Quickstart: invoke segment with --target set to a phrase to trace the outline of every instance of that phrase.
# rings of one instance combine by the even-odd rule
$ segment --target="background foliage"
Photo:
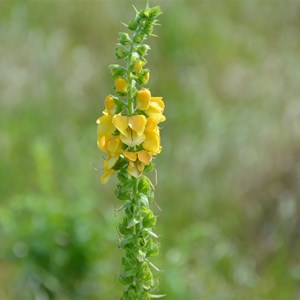
[[[163,124],[162,139],[164,150],[157,160],[158,178],[156,201],[163,211],[157,210],[162,255],[154,262],[165,271],[161,274],[162,292],[168,295],[166,299],[283,299],[300,299],[300,189],[299,185],[300,167],[300,84],[300,4],[296,1],[152,1],[160,5],[165,13],[160,19],[163,26],[156,29],[160,39],[149,39],[152,49],[148,59],[151,72],[150,86],[153,94],[165,96],[167,122]],[[114,182],[101,187],[99,181],[102,156],[96,146],[96,119],[103,108],[103,99],[113,88],[108,66],[115,61],[114,50],[118,32],[124,29],[119,21],[128,21],[134,14],[130,1],[0,1],[0,235],[0,298],[5,300],[18,299],[118,299],[122,288],[117,282],[121,252],[116,248],[118,218],[115,214]],[[144,1],[132,1],[139,8],[144,6]]]

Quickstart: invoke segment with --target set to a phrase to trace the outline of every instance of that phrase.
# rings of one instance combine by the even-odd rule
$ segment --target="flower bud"
[[[149,16],[151,17],[155,17],[154,18],[161,14],[162,13],[160,7],[158,6],[154,6],[156,7],[148,8],[149,12]]]
[[[143,70],[138,78],[139,83],[141,84],[145,84],[149,81],[150,75],[149,71],[147,70]]]
[[[144,88],[137,92],[137,108],[143,110],[147,110],[149,107],[150,102],[151,98],[151,93],[148,89],[144,89]]]
[[[122,93],[126,93],[127,91],[127,81],[123,78],[120,77],[115,80],[115,87],[117,92]]]
[[[128,29],[133,30],[135,30],[137,28],[138,24],[135,20],[134,20],[130,21],[130,23],[128,25]]]
[[[137,48],[137,51],[140,56],[144,56],[147,55],[147,52],[150,48],[150,46],[145,44],[141,44],[143,45],[139,45]]]
[[[119,41],[122,45],[126,45],[126,44],[130,43],[131,40],[130,39],[129,35],[125,32],[120,32],[119,35]]]
[[[145,26],[145,29],[144,27],[143,32],[147,35],[148,35],[152,34],[153,30],[153,26],[151,25],[147,25],[149,26]]]
[[[142,70],[142,68],[146,63],[143,61],[139,60],[134,63],[132,68],[133,72],[138,73]]]
[[[125,73],[125,69],[119,65],[117,64],[112,64],[108,67],[110,67],[112,76],[115,77],[119,77],[124,75]]]
[[[112,115],[115,114],[117,107],[117,106],[114,100],[112,95],[108,95],[105,99],[105,105],[108,112],[108,113]]]
[[[116,54],[117,58],[121,59],[124,58],[128,55],[128,51],[124,46],[120,45],[121,46],[116,47]]]
[[[139,43],[138,44],[142,42],[145,37],[145,35],[141,33],[135,36],[134,37],[133,39],[135,43]]]

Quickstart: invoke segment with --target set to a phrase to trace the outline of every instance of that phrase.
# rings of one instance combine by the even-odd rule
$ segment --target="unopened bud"
[[[139,60],[134,63],[132,68],[133,72],[138,73],[142,70],[142,68],[145,64],[145,62],[140,60]]]
[[[129,43],[130,42],[130,38],[128,34],[125,32],[120,32],[119,35],[119,42],[123,45],[125,45]]]
[[[127,81],[123,78],[120,77],[115,80],[115,87],[117,92],[122,93],[126,93],[127,91]]]

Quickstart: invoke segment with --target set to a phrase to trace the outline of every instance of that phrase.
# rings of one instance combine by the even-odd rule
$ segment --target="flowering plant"
[[[149,89],[143,87],[148,83],[150,76],[149,69],[145,68],[147,62],[145,58],[150,47],[144,43],[145,39],[152,34],[154,25],[158,25],[157,18],[161,13],[159,6],[151,7],[147,5],[145,9],[136,12],[135,19],[124,25],[132,32],[131,36],[125,32],[120,32],[118,42],[116,46],[116,56],[118,60],[124,60],[124,64],[114,64],[110,66],[114,83],[115,95],[108,95],[105,99],[105,109],[102,116],[97,120],[98,127],[97,131],[98,135],[97,146],[107,155],[104,161],[104,172],[101,178],[101,183],[106,183],[113,173],[117,173],[118,181],[115,193],[117,198],[124,203],[119,209],[124,211],[124,217],[118,227],[120,238],[119,247],[125,250],[125,254],[121,261],[122,269],[119,278],[121,283],[127,286],[120,300],[130,300],[158,298],[164,296],[155,294],[158,287],[158,280],[153,277],[151,268],[159,269],[150,261],[150,257],[157,255],[159,250],[159,245],[156,240],[158,236],[152,231],[156,223],[156,218],[148,205],[153,199],[153,186],[150,179],[143,174],[152,171],[154,167],[153,158],[160,153],[162,148],[160,144],[160,131],[159,124],[166,119],[163,113],[165,107],[162,97],[153,97]]]

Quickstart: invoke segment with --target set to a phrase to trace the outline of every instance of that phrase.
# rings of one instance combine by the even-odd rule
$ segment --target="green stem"
[[[129,54],[126,61],[127,65],[127,77],[129,85],[128,94],[127,92],[128,102],[128,111],[129,115],[132,115],[134,112],[134,98],[132,92],[135,87],[135,81],[133,78],[132,73],[130,70],[130,69],[132,62],[132,56],[135,46],[135,44],[134,39],[137,34],[139,34],[140,29],[141,29],[140,25],[139,25],[136,30],[132,37],[129,50]]]

